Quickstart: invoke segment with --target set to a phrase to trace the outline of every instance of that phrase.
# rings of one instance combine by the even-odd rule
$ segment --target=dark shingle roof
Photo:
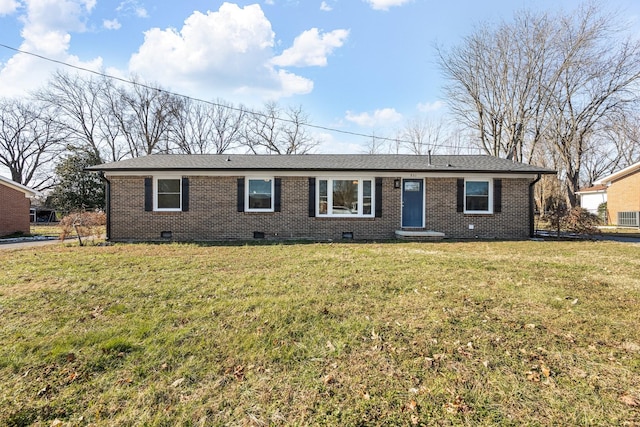
[[[204,155],[181,155],[157,154],[89,167],[88,170],[109,172],[114,171],[245,171],[249,170],[262,171],[340,171],[449,172],[492,172],[529,174],[534,173],[550,174],[556,171],[486,155],[431,155],[431,164],[428,156],[409,155],[327,154],[285,155],[244,155],[240,154]]]

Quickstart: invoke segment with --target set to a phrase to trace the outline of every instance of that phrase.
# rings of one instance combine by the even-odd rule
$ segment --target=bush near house
[[[60,234],[59,238],[62,240],[76,233],[82,237],[87,236],[95,236],[104,234],[104,228],[106,224],[106,214],[103,212],[74,212],[62,218],[59,224],[60,230]]]

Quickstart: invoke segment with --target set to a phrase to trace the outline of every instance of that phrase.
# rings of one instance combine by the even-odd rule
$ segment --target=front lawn
[[[475,425],[640,425],[640,246],[610,242],[473,242],[458,243],[306,244],[211,246],[185,244],[92,246],[84,247],[59,245],[32,249],[0,251],[0,425]]]

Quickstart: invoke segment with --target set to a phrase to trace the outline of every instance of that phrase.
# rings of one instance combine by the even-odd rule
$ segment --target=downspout
[[[108,241],[110,240],[111,230],[111,208],[110,185],[110,181],[106,177],[103,172],[99,172],[99,176],[105,183],[105,202],[106,224],[106,236],[105,240]]]
[[[541,180],[541,174],[537,174],[537,178],[529,184],[529,232],[530,238],[533,238],[535,234],[535,212],[534,205],[535,207],[534,198],[534,185]]]

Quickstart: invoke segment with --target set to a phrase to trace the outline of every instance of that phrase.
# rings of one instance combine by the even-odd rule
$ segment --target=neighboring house
[[[343,155],[152,155],[86,168],[102,172],[107,182],[107,237],[113,241],[154,241],[158,240],[195,241],[264,238],[332,240],[345,238],[364,239],[392,239],[399,235],[436,236],[455,238],[523,239],[533,234],[533,186],[542,174],[550,174],[554,171],[489,156]]]
[[[34,197],[38,192],[4,177],[0,176],[0,237],[17,233],[29,234],[30,230],[30,198]]]
[[[612,224],[620,226],[640,227],[640,161],[624,169],[602,179],[595,183],[606,186],[607,190],[607,216]]]
[[[598,209],[600,205],[607,202],[607,187],[604,185],[594,185],[596,186],[589,187],[576,192],[576,193],[580,198],[580,207],[595,215],[599,215]]]

